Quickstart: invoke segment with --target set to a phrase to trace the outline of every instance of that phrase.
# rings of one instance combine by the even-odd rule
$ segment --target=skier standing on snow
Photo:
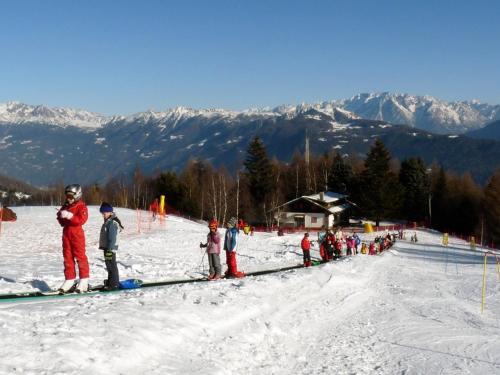
[[[335,250],[335,258],[333,259],[337,259],[341,258],[342,254],[342,242],[339,240],[335,240],[334,244]]]
[[[355,250],[355,254],[358,254],[358,246],[359,246],[361,242],[360,238],[356,232],[355,231],[353,235]]]
[[[374,242],[370,242],[369,249],[369,255],[376,255],[375,245]]]
[[[236,253],[238,242],[237,240],[238,238],[237,219],[233,217],[228,222],[226,225],[227,227],[224,240],[224,249],[226,252],[226,260],[228,268],[225,274],[226,277],[243,277],[246,275],[244,273],[237,270]]]
[[[216,280],[221,278],[220,249],[221,251],[220,244],[221,239],[218,230],[218,222],[214,219],[210,221],[209,226],[210,231],[207,236],[207,242],[204,244],[200,242],[200,248],[207,248],[207,253],[209,264],[209,273],[208,280]]]
[[[156,198],[150,205],[150,210],[152,214],[152,218],[153,222],[155,220],[158,213],[159,207],[158,199]]]
[[[327,261],[334,259],[334,248],[335,238],[332,231],[328,230],[325,239],[326,237],[326,245]]]
[[[87,207],[82,200],[82,190],[80,185],[76,184],[66,186],[65,190],[66,200],[64,204],[57,213],[57,219],[59,223],[63,228],[62,242],[63,248],[64,266],[65,280],[59,289],[62,294],[73,289],[79,293],[88,291],[89,267],[85,249],[85,235],[82,227],[88,219],[88,212]],[[76,281],[75,261],[78,263],[79,275],[80,280],[75,287]]]
[[[99,249],[103,250],[106,268],[108,272],[108,278],[105,282],[104,290],[115,290],[119,289],[119,273],[116,261],[116,253],[118,249],[118,237],[119,233],[123,228],[121,222],[113,211],[113,207],[109,203],[103,202],[101,205],[99,210],[103,217],[104,221],[101,227],[99,239]]]
[[[352,254],[352,248],[353,242],[351,237],[349,236],[347,236],[346,241],[346,255],[351,256]]]
[[[310,267],[311,265],[311,261],[310,252],[311,244],[309,238],[309,233],[306,232],[301,242],[301,246],[303,253],[304,266],[306,267]]]

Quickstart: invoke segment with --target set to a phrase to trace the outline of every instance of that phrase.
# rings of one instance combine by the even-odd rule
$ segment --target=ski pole
[[[204,251],[202,255],[201,261],[198,267],[198,271],[200,267],[203,267],[202,271],[203,275],[205,273],[204,268],[204,258],[206,251]]]

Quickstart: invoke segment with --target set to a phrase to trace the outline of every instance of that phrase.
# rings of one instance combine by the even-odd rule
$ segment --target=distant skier
[[[154,221],[156,218],[158,213],[159,207],[159,203],[157,198],[150,204],[150,208],[149,208],[152,214],[152,220]]]
[[[325,239],[326,241],[325,246],[327,258],[327,261],[334,259],[335,247],[335,239],[334,235],[332,231],[328,230]]]
[[[238,231],[241,230],[243,230],[245,226],[245,224],[244,220],[240,218],[238,221],[238,225],[237,227]]]
[[[361,243],[361,239],[360,238],[356,232],[354,232],[353,237],[354,240],[355,254],[358,254],[358,248]]]
[[[411,235],[411,241],[417,243],[418,241],[417,234],[415,231],[412,237]]]
[[[334,244],[335,258],[336,259],[337,259],[341,258],[342,254],[342,244],[341,240],[335,240]]]
[[[101,205],[99,210],[103,217],[104,221],[101,227],[99,239],[99,249],[103,250],[106,268],[108,272],[108,277],[105,283],[104,290],[115,290],[119,289],[119,273],[116,260],[116,253],[118,249],[118,240],[119,234],[123,227],[120,221],[114,212],[112,207],[109,203],[103,202]]]
[[[236,253],[237,248],[238,244],[238,237],[237,220],[233,216],[226,225],[227,227],[225,235],[224,244],[224,249],[226,252],[226,260],[228,268],[225,274],[226,277],[243,277],[246,275],[244,273],[237,270]]]
[[[220,246],[221,239],[218,230],[218,224],[216,220],[212,219],[209,224],[209,229],[210,231],[207,236],[207,242],[204,244],[200,242],[200,248],[207,248],[207,253],[209,265],[209,273],[208,280],[216,280],[221,278],[221,267],[220,258],[221,244]]]
[[[374,242],[370,242],[369,249],[369,255],[376,255],[375,244]]]
[[[303,252],[303,256],[304,266],[306,267],[310,267],[311,265],[311,261],[310,252],[311,244],[309,238],[309,233],[306,232],[301,242],[301,247]]]
[[[367,246],[365,242],[363,242],[361,248],[361,254],[367,254]]]
[[[65,293],[74,289],[77,292],[86,292],[88,289],[89,267],[85,249],[85,234],[82,226],[85,224],[88,218],[88,212],[87,207],[82,200],[82,190],[80,185],[76,184],[66,186],[65,190],[66,200],[64,204],[57,213],[57,219],[59,223],[63,228],[62,242],[63,248],[65,280],[59,289],[60,293]],[[76,286],[76,280],[75,261],[78,263],[79,275],[80,280]]]
[[[352,250],[354,243],[354,242],[351,236],[347,236],[346,241],[346,255],[351,256],[352,254]]]

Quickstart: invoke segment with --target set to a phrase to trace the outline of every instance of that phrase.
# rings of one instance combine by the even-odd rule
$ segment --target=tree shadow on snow
[[[398,246],[394,249],[399,253],[402,254],[409,258],[440,263],[474,264],[484,264],[484,254],[467,250],[441,246],[437,245],[419,245],[417,248],[414,243],[411,248],[407,248]],[[496,258],[489,256],[488,259],[488,264],[496,264]]]
[[[16,281],[13,279],[6,277],[0,275],[0,281],[3,281],[11,283],[15,283]]]
[[[23,284],[28,284],[37,289],[43,292],[51,291],[51,289],[48,284],[44,281],[36,279],[30,281],[20,282]],[[14,279],[6,277],[0,275],[0,281],[5,281],[11,283],[15,283],[18,282]]]
[[[43,292],[51,291],[51,289],[48,284],[44,281],[35,279],[35,280],[30,281],[29,284],[33,287],[38,289]]]

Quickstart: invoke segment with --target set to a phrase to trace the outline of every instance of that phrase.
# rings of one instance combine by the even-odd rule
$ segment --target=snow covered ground
[[[13,303],[0,301],[0,374],[371,374],[500,374],[500,285],[498,272],[492,258],[488,265],[485,313],[480,310],[483,269],[483,254],[471,251],[466,243],[452,239],[448,248],[442,248],[440,233],[418,231],[418,244],[402,241],[380,256],[359,255],[316,267],[263,276],[129,291],[103,295]],[[147,281],[197,277],[206,271],[206,259],[197,245],[205,240],[207,227],[176,217],[170,217],[163,226],[156,222],[149,231],[138,234],[135,211],[117,209],[127,229],[122,234],[118,259],[122,279],[134,277]],[[3,223],[0,238],[0,293],[55,289],[62,280],[61,229],[55,221],[55,207],[25,207],[16,209],[18,222]],[[241,235],[239,269],[251,271],[301,263],[300,234],[279,237],[274,234],[256,233],[253,237]],[[106,275],[102,254],[96,248],[101,219],[97,207],[90,207],[90,218],[85,227],[92,282],[97,285]]]

